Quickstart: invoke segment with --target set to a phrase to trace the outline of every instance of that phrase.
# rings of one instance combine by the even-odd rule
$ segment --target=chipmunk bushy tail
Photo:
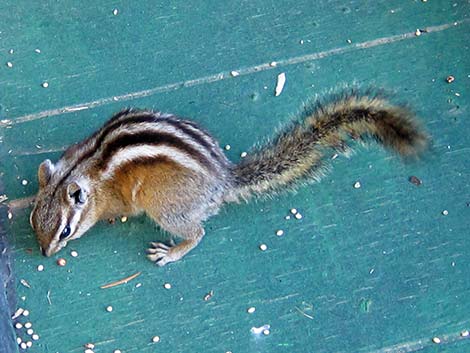
[[[254,148],[233,170],[236,187],[230,199],[246,199],[253,195],[260,195],[286,189],[299,181],[318,180],[323,174],[325,169],[324,164],[325,157],[330,157],[335,153],[346,153],[351,150],[350,141],[371,138],[403,157],[415,157],[426,148],[428,138],[411,111],[402,106],[392,105],[382,93],[360,93],[354,89],[329,98],[327,102],[317,102],[303,114],[301,118],[293,122],[285,128],[275,137],[262,146]]]

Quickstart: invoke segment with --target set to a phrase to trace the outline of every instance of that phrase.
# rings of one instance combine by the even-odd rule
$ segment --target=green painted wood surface
[[[244,205],[229,205],[207,223],[207,235],[201,245],[182,261],[163,268],[157,268],[142,256],[149,241],[165,237],[147,218],[134,218],[123,224],[100,223],[83,238],[52,259],[41,258],[28,221],[29,209],[14,209],[9,231],[14,249],[19,305],[31,310],[30,319],[41,338],[31,352],[81,352],[83,343],[96,342],[96,352],[162,352],[412,352],[469,352],[470,344],[458,334],[470,327],[469,280],[470,181],[469,177],[470,9],[469,1],[295,1],[191,2],[183,1],[149,2],[90,1],[24,2],[5,0],[0,3],[0,107],[0,171],[10,202],[33,195],[37,189],[36,168],[44,158],[58,158],[62,150],[99,127],[111,114],[125,106],[148,107],[193,118],[218,137],[221,145],[230,144],[229,157],[233,160],[292,116],[308,98],[351,82],[396,90],[398,100],[409,102],[423,120],[434,141],[428,157],[416,164],[405,164],[378,148],[360,148],[354,157],[334,160],[332,172],[320,183],[302,188],[298,192]],[[104,291],[99,286],[141,270],[138,280]],[[288,80],[281,96],[273,97],[276,75],[285,71]],[[271,324],[271,335],[256,337],[250,333],[250,327]],[[301,210],[303,220],[284,219],[291,207]],[[54,262],[60,255],[69,261],[66,267],[60,269]],[[407,181],[413,174],[424,182],[419,188]],[[430,340],[437,335],[444,341],[439,347]],[[20,285],[20,278],[29,281],[31,289]],[[208,301],[202,300],[211,289],[215,295]],[[265,253],[257,248],[262,242],[269,246]],[[414,35],[417,28],[430,31],[419,36]],[[276,237],[275,230],[284,229],[285,237]],[[161,343],[150,343],[154,335],[160,335]],[[450,85],[444,79],[450,74],[456,78]],[[230,70],[240,71],[240,77],[230,77]],[[79,252],[79,258],[70,257],[71,248]],[[245,313],[250,306],[257,307],[254,314]],[[355,190],[352,185],[359,180],[363,187]],[[35,270],[39,264],[46,266],[42,273]],[[105,311],[107,305],[115,307],[111,314]],[[162,288],[167,281],[173,287],[169,290]]]

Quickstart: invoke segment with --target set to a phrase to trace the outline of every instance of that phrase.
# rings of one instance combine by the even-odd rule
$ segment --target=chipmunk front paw
[[[160,266],[163,266],[168,263],[171,262],[175,261],[171,256],[171,246],[158,242],[152,242],[150,243],[151,247],[147,249],[147,258],[155,263]]]

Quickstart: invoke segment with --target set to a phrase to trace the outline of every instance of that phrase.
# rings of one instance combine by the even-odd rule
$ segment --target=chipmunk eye
[[[67,224],[64,228],[61,234],[60,235],[60,240],[62,240],[70,235],[71,231],[70,225]]]

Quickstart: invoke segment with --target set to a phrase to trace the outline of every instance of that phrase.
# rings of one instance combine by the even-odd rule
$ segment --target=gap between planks
[[[442,341],[437,344],[432,341],[432,337],[428,338],[419,339],[414,341],[405,342],[396,344],[392,346],[384,347],[373,351],[369,351],[369,353],[387,353],[406,352],[410,353],[420,351],[426,348],[433,346],[444,346],[448,344],[452,344],[462,340],[470,340],[468,337],[464,337],[461,332],[455,332],[450,334],[444,335],[440,335],[436,336]]]
[[[7,127],[53,116],[75,112],[109,104],[120,101],[127,101],[187,87],[191,87],[234,78],[231,74],[232,70],[218,73],[194,79],[172,83],[144,90],[138,91],[116,96],[102,98],[92,101],[54,109],[39,112],[16,117],[16,118],[0,120],[0,127]],[[240,76],[273,69],[321,59],[327,57],[350,52],[356,50],[371,48],[409,39],[418,38],[414,31],[375,39],[328,50],[277,61],[275,66],[271,65],[271,62],[261,64],[236,70]],[[422,31],[422,35],[426,35],[435,32],[439,32],[465,23],[470,22],[469,18],[445,24],[427,27]]]
[[[11,119],[5,119],[0,121],[0,127],[6,127],[45,118],[47,117],[84,110],[112,103],[118,101],[126,101],[148,96],[184,87],[190,87],[233,78],[229,71],[220,73],[199,78],[160,86],[146,90],[138,91],[123,95],[104,98],[89,102],[40,112],[26,115]],[[266,63],[236,70],[240,75],[247,75],[258,72],[301,63],[316,60],[330,56],[342,54],[356,50],[365,49],[414,38],[418,38],[414,31],[391,36],[379,38],[372,40],[337,48],[278,61],[274,68],[270,63]],[[462,20],[435,26],[426,27],[426,31],[423,35],[442,31],[465,23],[470,22],[470,18]],[[11,210],[20,210],[28,207],[32,201],[33,196],[14,200],[7,203]],[[51,150],[46,152],[55,152],[62,151],[62,148],[57,150]],[[40,154],[47,151],[36,151]],[[37,154],[32,152],[22,154]]]

